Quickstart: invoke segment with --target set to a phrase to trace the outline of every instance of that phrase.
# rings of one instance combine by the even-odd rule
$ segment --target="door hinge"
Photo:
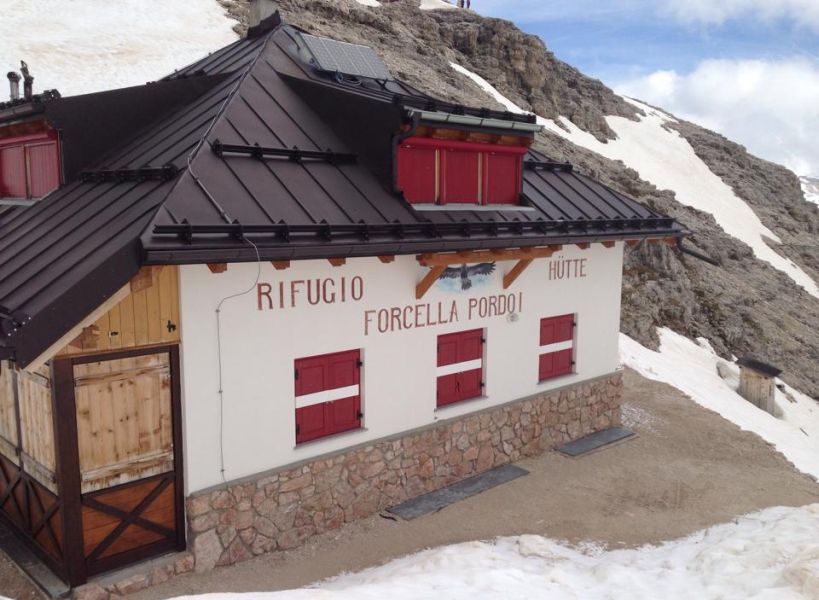
[[[481,340],[480,340],[482,344],[485,344],[486,342],[486,338],[482,337],[481,336]]]
[[[485,382],[481,381],[480,383],[480,387],[483,388],[485,387]]]
[[[357,419],[359,420],[363,419],[364,415],[362,411],[358,411],[357,414]]]
[[[573,366],[577,365],[576,364],[576,363],[573,359],[571,362],[572,367]]]
[[[296,424],[295,429],[297,435],[301,434],[300,433],[300,425],[298,424]]]
[[[359,369],[364,365],[363,361],[359,359],[356,364]]]
[[[298,369],[295,369],[294,372],[294,377],[297,381],[299,377],[299,373]]]

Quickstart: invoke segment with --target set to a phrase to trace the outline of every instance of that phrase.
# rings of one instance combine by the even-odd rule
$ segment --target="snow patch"
[[[362,5],[370,7],[377,7],[381,6],[381,3],[377,0],[356,0],[356,2]]]
[[[801,177],[800,180],[805,199],[809,202],[819,204],[819,178],[815,177]]]
[[[783,272],[813,296],[819,298],[819,287],[811,277],[792,261],[778,254],[768,243],[780,244],[781,240],[765,226],[751,208],[697,156],[690,144],[679,133],[668,128],[666,124],[676,122],[669,114],[628,98],[623,98],[645,112],[646,116],[634,121],[622,117],[606,116],[607,124],[618,136],[604,144],[563,116],[556,121],[538,117],[538,122],[548,130],[576,144],[613,160],[619,160],[639,173],[640,177],[660,188],[674,191],[679,202],[712,215],[725,232],[750,246],[756,257]],[[453,69],[469,78],[510,112],[525,113],[523,109],[507,98],[482,77],[455,63],[450,63]]]
[[[228,18],[216,0],[191,0],[170,2],[163,0],[118,0],[114,2],[99,0],[24,0],[4,3],[0,27],[0,56],[4,60],[3,71],[18,69],[20,59],[27,62],[35,79],[35,91],[56,88],[65,96],[138,85],[161,78],[174,70],[200,59],[207,54],[237,40],[237,34],[231,29],[236,22]]]
[[[777,379],[784,391],[777,389],[775,401],[779,418],[769,414],[748,402],[737,393],[739,366],[719,358],[705,339],[701,337],[696,343],[666,328],[659,328],[660,351],[656,352],[646,348],[624,334],[620,337],[620,357],[622,362],[647,378],[667,383],[677,388],[702,406],[718,413],[741,428],[755,433],[771,444],[801,471],[819,478],[819,403]],[[718,364],[727,377],[720,377],[717,368]]]
[[[599,546],[574,548],[545,537],[529,535],[453,545],[420,552],[359,573],[345,575],[317,584],[316,588],[269,593],[217,594],[198,597],[204,600],[392,600],[440,599],[455,600],[530,598],[544,600],[602,598],[617,600],[686,600],[693,598],[708,600],[791,600],[817,598],[819,591],[819,504],[797,508],[776,506],[668,543],[634,549],[606,551]]]
[[[448,10],[456,8],[453,4],[450,3],[445,0],[420,0],[420,10]]]

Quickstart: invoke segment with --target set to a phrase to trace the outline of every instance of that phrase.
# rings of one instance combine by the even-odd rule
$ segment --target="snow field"
[[[773,507],[659,546],[610,551],[588,544],[573,548],[542,536],[529,535],[453,545],[424,551],[354,574],[346,574],[318,584],[315,588],[270,593],[220,594],[198,597],[210,600],[407,600],[444,598],[448,600],[501,599],[578,600],[582,599],[633,600],[691,600],[790,600],[819,598],[819,504],[797,508]]]
[[[35,0],[9,1],[3,5],[3,15],[0,19],[0,56],[2,71],[19,70],[21,59],[27,62],[34,77],[35,92],[56,88],[65,96],[139,85],[158,79],[236,40],[237,36],[231,29],[236,22],[228,18],[220,5],[214,0],[187,0],[183,2],[170,2],[159,0],[71,0]]]
[[[619,160],[639,173],[640,177],[660,188],[674,191],[678,202],[712,215],[725,232],[750,246],[756,257],[783,272],[814,297],[819,298],[819,287],[811,277],[792,261],[778,254],[767,241],[777,244],[782,241],[765,226],[751,208],[698,157],[689,143],[677,132],[666,127],[675,120],[665,113],[628,98],[623,98],[645,112],[646,116],[634,121],[621,117],[606,116],[607,124],[617,134],[617,139],[603,143],[564,117],[559,118],[560,123],[539,117],[538,122],[548,130],[578,145],[613,160]],[[452,68],[468,77],[508,110],[519,113],[526,112],[502,94],[483,78],[459,65],[451,63]]]

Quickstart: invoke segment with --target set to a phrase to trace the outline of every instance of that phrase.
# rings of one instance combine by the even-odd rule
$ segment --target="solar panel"
[[[373,49],[366,46],[343,42],[301,33],[302,37],[318,69],[329,72],[338,72],[349,75],[366,77],[384,80],[391,80],[392,76],[384,63]]]

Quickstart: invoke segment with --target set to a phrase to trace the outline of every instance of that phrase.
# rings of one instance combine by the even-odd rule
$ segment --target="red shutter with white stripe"
[[[483,367],[482,363],[483,351],[483,330],[480,329],[438,336],[438,349],[437,406],[443,406],[464,400],[481,396],[483,385]]]
[[[296,380],[295,384],[296,400],[296,442],[301,443],[336,433],[361,427],[360,364],[360,350],[350,351],[296,360],[295,365]]]
[[[574,314],[569,314],[548,318],[541,319],[540,331],[539,381],[573,373],[574,341]]]

